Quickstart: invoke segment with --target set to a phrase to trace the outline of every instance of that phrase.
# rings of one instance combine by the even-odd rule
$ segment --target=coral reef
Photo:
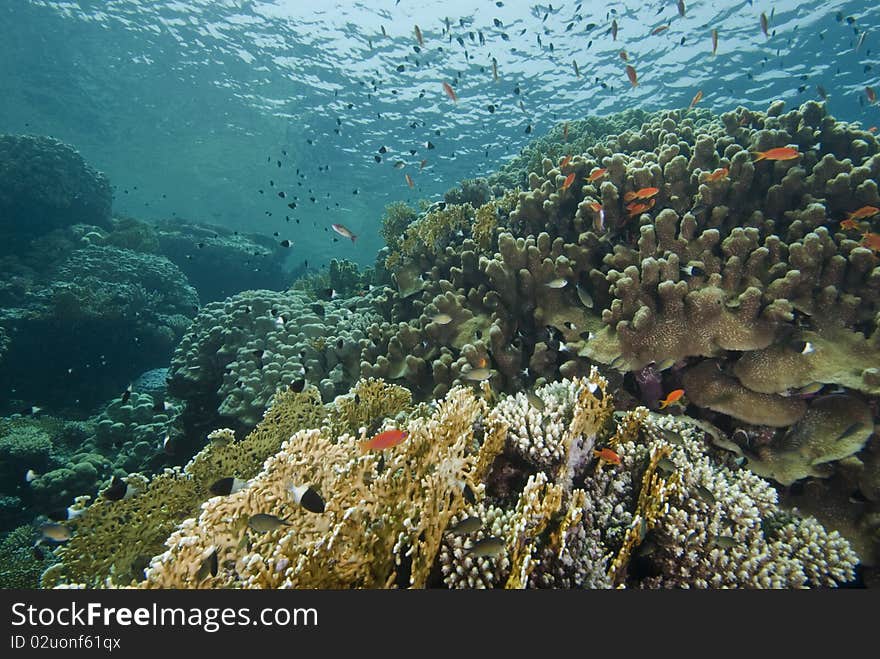
[[[531,401],[523,394],[494,403],[485,382],[479,396],[466,387],[453,387],[444,400],[405,409],[408,399],[397,386],[361,381],[356,392],[321,407],[315,387],[301,394],[284,392],[250,436],[241,442],[212,442],[182,470],[170,470],[149,482],[129,476],[137,494],[120,501],[97,500],[70,524],[74,537],[55,552],[59,562],[43,574],[43,585],[139,586],[148,588],[553,587],[829,587],[852,580],[858,559],[844,538],[810,518],[780,509],[773,487],[703,439],[704,429],[688,420],[650,414],[644,407],[616,415],[608,384],[594,369],[588,378],[561,381],[538,389]],[[408,432],[403,442],[383,451],[360,451],[367,428],[339,433],[330,426],[346,405],[363,403],[379,418],[396,413],[396,425]],[[218,477],[235,475],[243,486],[228,494],[209,497],[208,484]],[[320,507],[304,504],[303,487],[321,500]],[[558,459],[526,445],[555,446]],[[349,411],[349,428],[361,421]],[[164,533],[166,550],[155,550]]]
[[[286,272],[284,264],[291,250],[282,246],[279,239],[275,240],[264,235],[238,232],[221,226],[176,219],[159,222],[151,229],[155,232],[159,252],[179,267],[196,290],[202,303],[222,300],[243,290],[260,289],[281,290],[301,271]]]
[[[0,321],[8,333],[10,344],[4,359],[0,363],[0,379],[10,387],[3,396],[13,411],[37,403],[41,406],[90,408],[121,392],[136,374],[166,362],[198,309],[198,297],[182,272],[164,257],[108,246],[88,245],[65,255],[46,272],[31,273],[24,288],[0,310]],[[70,334],[76,335],[77,341],[71,345]],[[77,382],[87,382],[89,386],[76,386]]]
[[[367,337],[367,329],[378,317],[370,311],[369,301],[358,299],[354,306],[339,300],[316,301],[299,292],[248,291],[234,296],[221,303],[211,303],[202,309],[176,349],[172,360],[168,384],[168,393],[188,403],[183,419],[196,418],[203,425],[230,425],[237,430],[248,430],[256,425],[276,392],[303,378],[317,385],[325,400],[347,392],[359,375],[361,344]],[[204,435],[210,428],[200,426],[199,434]]]
[[[95,224],[109,228],[112,197],[109,182],[103,174],[92,169],[72,147],[54,138],[16,135],[1,135],[0,141],[0,235],[3,253],[13,253],[30,239],[58,227],[80,223]]]

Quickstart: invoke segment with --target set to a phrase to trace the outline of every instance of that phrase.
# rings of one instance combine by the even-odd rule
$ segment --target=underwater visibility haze
[[[579,2],[384,0],[311,4],[293,0],[9,0],[0,9],[6,31],[0,45],[0,510],[0,587],[289,588],[742,588],[877,587],[880,552],[880,174],[880,6],[863,0]]]

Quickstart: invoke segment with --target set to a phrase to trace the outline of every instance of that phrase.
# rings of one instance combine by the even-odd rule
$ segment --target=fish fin
[[[354,243],[357,237],[357,235],[352,234],[351,237],[351,241]]]
[[[762,152],[757,152],[753,155],[755,155],[753,162],[756,162],[765,159],[766,155]]]

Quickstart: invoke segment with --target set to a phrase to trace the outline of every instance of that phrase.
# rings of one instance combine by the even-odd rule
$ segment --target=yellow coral
[[[445,528],[454,515],[465,509],[463,487],[490,456],[481,456],[473,437],[475,420],[486,412],[486,404],[464,388],[454,388],[429,418],[412,418],[407,425],[409,435],[404,443],[383,452],[361,455],[355,436],[330,437],[320,430],[303,430],[292,435],[277,454],[267,460],[262,472],[241,492],[207,501],[198,520],[186,520],[168,540],[168,551],[154,559],[148,573],[147,587],[185,587],[202,586],[322,588],[412,586],[425,586]],[[315,514],[298,507],[291,498],[289,487],[308,484],[322,494],[327,506],[323,514]],[[246,528],[249,516],[260,513],[274,514],[289,524],[260,536]],[[222,568],[216,577],[201,575],[198,569],[215,550]]]
[[[233,476],[244,479],[253,477],[266,459],[278,451],[283,440],[299,428],[316,426],[325,414],[316,387],[309,387],[301,393],[286,391],[277,394],[275,404],[255,430],[244,441],[233,443],[210,443],[183,469],[169,469],[148,481],[136,473],[126,479],[139,492],[117,502],[99,496],[80,516],[69,522],[73,533],[71,540],[55,551],[61,562],[42,576],[42,586],[50,587],[64,583],[97,586],[110,582],[117,585],[129,585],[140,580],[151,557],[162,550],[163,543],[180,521],[197,513],[199,504],[210,496],[209,487],[218,479]]]
[[[356,434],[360,427],[369,425],[386,417],[393,417],[410,406],[412,401],[412,396],[409,390],[398,385],[387,383],[382,379],[369,378],[358,381],[348,395],[337,397],[333,404],[336,413],[328,415],[329,433],[335,436],[341,435],[345,432]]]
[[[613,583],[619,583],[625,574],[629,559],[633,551],[669,509],[668,501],[680,489],[680,474],[676,472],[664,478],[658,471],[659,462],[671,454],[671,447],[666,444],[652,448],[648,467],[644,473],[632,525],[628,528],[621,548],[611,565],[609,572],[609,577]]]

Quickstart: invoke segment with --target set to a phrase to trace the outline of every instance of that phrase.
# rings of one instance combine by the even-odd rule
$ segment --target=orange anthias
[[[719,168],[710,173],[706,175],[705,181],[710,182],[714,182],[726,178],[729,174],[728,168]]]
[[[627,205],[627,210],[630,217],[643,213],[653,208],[655,204],[655,199],[651,199],[646,202],[635,201]]]
[[[359,444],[359,446],[362,452],[373,450],[381,450],[393,447],[403,442],[408,436],[408,432],[398,429],[382,431],[370,439]]]
[[[410,175],[409,174],[405,174],[405,179],[409,187],[412,188],[414,187],[414,182]]]
[[[860,230],[860,225],[856,220],[848,218],[840,222],[841,229],[852,230]]]
[[[443,88],[448,97],[455,102],[457,102],[457,97],[455,92],[449,83],[443,81]]]
[[[594,450],[594,456],[606,462],[617,465],[621,464],[621,459],[619,455],[611,449],[606,447],[600,450]]]
[[[664,399],[659,402],[659,408],[663,409],[670,405],[679,401],[685,393],[683,389],[677,389],[670,392]]]
[[[566,178],[562,186],[562,189],[567,189],[573,182],[575,178],[575,174],[576,173],[572,172]]]
[[[879,213],[880,211],[877,207],[866,205],[848,214],[847,219],[850,220],[858,220],[870,218]]]
[[[625,203],[635,200],[646,200],[656,196],[659,192],[659,188],[653,187],[646,187],[638,190],[625,193],[624,198]]]
[[[587,178],[587,182],[594,182],[606,174],[607,170],[606,168],[598,168],[593,170]]]
[[[863,234],[863,237],[860,243],[862,246],[866,247],[874,252],[880,252],[880,234],[876,234],[869,231]]]
[[[571,160],[572,156],[570,155],[566,155],[563,159],[559,165],[560,169],[564,168]]]
[[[703,95],[702,91],[700,89],[693,98],[689,106],[689,109],[691,109],[702,99]]]
[[[781,161],[785,161],[797,159],[801,155],[797,148],[787,147],[781,147],[762,152],[752,152],[755,156],[755,162],[762,160]]]
[[[626,73],[632,86],[634,87],[638,85],[637,74],[635,68],[630,65],[626,65]]]

